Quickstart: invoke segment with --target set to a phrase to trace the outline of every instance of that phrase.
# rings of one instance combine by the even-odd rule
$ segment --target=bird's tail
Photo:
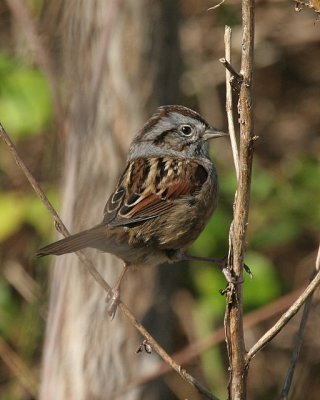
[[[36,254],[39,256],[46,256],[51,254],[58,255],[68,253],[75,252],[84,248],[89,247],[97,247],[93,244],[96,244],[104,238],[104,228],[101,224],[92,228],[67,237],[58,241],[48,245],[38,250]]]

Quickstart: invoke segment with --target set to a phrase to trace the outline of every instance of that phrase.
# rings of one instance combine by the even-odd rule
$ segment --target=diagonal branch
[[[306,327],[308,318],[310,314],[311,307],[314,291],[306,301],[304,307],[303,312],[298,331],[296,336],[294,345],[289,366],[287,372],[285,382],[282,390],[280,399],[283,400],[287,399],[288,397],[293,379],[295,369],[299,356],[303,341],[304,332]],[[312,279],[316,273],[320,271],[320,244],[319,247],[315,265],[315,269],[313,270]]]
[[[30,395],[34,398],[36,398],[38,389],[38,385],[32,372],[28,366],[18,356],[0,335],[0,357],[12,372],[16,375],[19,380],[21,384]]]
[[[303,338],[307,322],[311,307],[313,296],[313,292],[309,297],[305,303],[302,316],[297,334],[294,343],[293,351],[292,352],[289,366],[287,372],[284,385],[280,396],[280,400],[287,400],[293,379],[295,369],[303,342]]]
[[[126,305],[120,300],[119,308],[122,313],[149,343],[152,348],[157,352],[164,361],[170,365],[172,369],[176,371],[181,377],[183,379],[197,389],[202,395],[211,400],[219,400],[204,386],[173,360],[168,354],[135,317]],[[57,230],[65,236],[69,236],[70,234],[60,218],[58,214],[33,176],[19,155],[13,143],[0,122],[0,135],[12,154],[18,166],[23,172],[38,196],[53,217]],[[76,254],[87,269],[87,270],[98,284],[109,294],[111,287],[103,278],[83,251],[78,251]]]
[[[245,330],[249,329],[264,321],[276,316],[285,311],[300,294],[305,288],[299,288],[295,290],[258,309],[252,311],[244,316],[243,320]],[[223,325],[208,336],[196,342],[192,343],[183,349],[173,354],[172,357],[175,361],[181,365],[186,365],[205,351],[222,342],[225,338]],[[170,366],[165,363],[161,363],[157,369],[142,376],[138,377],[131,382],[128,383],[126,387],[112,394],[111,398],[116,399],[124,395],[128,391],[140,385],[145,384],[170,372],[171,370]]]
[[[306,302],[309,297],[320,285],[320,271],[318,271],[316,275],[301,295],[291,306],[280,318],[273,327],[268,330],[248,352],[246,359],[247,366],[251,360],[257,353],[259,351],[279,333],[283,328],[299,310]],[[320,250],[320,245],[317,259],[317,263],[320,263],[320,256],[319,258]]]

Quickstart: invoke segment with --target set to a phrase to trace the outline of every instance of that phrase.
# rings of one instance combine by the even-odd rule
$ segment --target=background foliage
[[[244,297],[246,313],[270,303],[280,296],[306,284],[314,263],[320,219],[320,172],[318,163],[320,151],[319,75],[318,68],[320,58],[319,25],[313,12],[307,9],[297,14],[292,3],[259,1],[257,7],[255,98],[256,133],[259,137],[256,147],[246,262],[252,270],[254,279],[245,276]],[[37,260],[34,256],[35,249],[51,240],[53,236],[52,221],[13,162],[6,148],[0,144],[0,339],[0,397],[4,399],[36,399],[35,387],[38,381],[46,312],[49,260]],[[0,42],[0,120],[16,143],[20,153],[55,205],[58,206],[61,167],[64,143],[60,141],[53,116],[51,97],[46,78],[35,64],[33,56],[4,2],[0,2],[1,33]],[[209,121],[222,128],[226,128],[224,105],[224,70],[217,60],[224,55],[223,34],[226,22],[234,28],[234,65],[239,65],[241,10],[236,2],[227,2],[213,12],[204,12],[212,4],[183,0],[181,4],[182,20],[180,32],[184,66],[180,82],[185,104],[200,110]],[[224,278],[211,266],[197,263],[182,271],[181,286],[171,301],[189,339],[205,338],[222,325],[225,301],[218,291],[225,286]],[[203,234],[191,248],[189,253],[216,257],[225,255],[235,187],[235,176],[229,143],[220,140],[211,151],[219,171],[221,191],[219,207]],[[250,398],[269,399],[279,393],[289,356],[297,322],[296,318],[277,339],[254,362],[249,382]],[[313,309],[297,374],[293,398],[301,398],[304,388],[308,387],[308,399],[316,399],[319,393],[320,341],[312,335],[320,326],[318,311]],[[224,395],[226,383],[225,349],[223,344],[205,352],[199,359],[203,375],[216,394]],[[245,332],[248,344],[253,343],[271,323],[273,318]],[[187,300],[192,310],[187,316],[179,309]],[[30,2],[32,10],[38,9],[40,2]],[[12,361],[12,354],[18,357],[22,364]],[[315,296],[314,307],[319,303],[319,296]]]

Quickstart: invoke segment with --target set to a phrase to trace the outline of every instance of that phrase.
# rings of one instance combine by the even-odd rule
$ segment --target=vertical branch
[[[233,115],[233,111],[232,90],[231,81],[232,75],[228,68],[226,68],[226,108],[228,123],[228,129],[230,137],[231,144],[233,157],[236,172],[237,180],[239,179],[239,157],[237,144],[235,132],[235,128]],[[226,25],[225,30],[224,40],[225,44],[225,59],[230,65],[231,61],[231,42],[232,32],[230,27]]]
[[[246,353],[244,341],[242,295],[243,265],[245,253],[246,235],[248,220],[252,164],[254,138],[253,133],[252,90],[253,60],[254,34],[254,0],[242,0],[242,43],[241,74],[243,78],[240,90],[239,106],[240,122],[240,151],[239,178],[234,207],[234,219],[230,229],[228,266],[236,281],[230,284],[227,293],[227,304],[225,320],[226,337],[230,367],[229,400],[241,400],[246,398],[246,390],[247,370],[245,360]]]

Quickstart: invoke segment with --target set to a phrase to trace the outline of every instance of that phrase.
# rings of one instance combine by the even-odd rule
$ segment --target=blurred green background
[[[294,12],[294,3],[260,1],[257,5],[256,63],[255,76],[255,110],[257,143],[254,164],[246,262],[253,272],[254,280],[245,275],[244,290],[244,305],[246,313],[270,303],[280,296],[306,284],[313,268],[319,235],[320,215],[320,172],[319,165],[320,143],[320,111],[319,102],[320,84],[319,63],[320,59],[319,26],[312,10],[305,9],[300,13]],[[54,228],[52,220],[17,167],[5,146],[1,142],[0,147],[0,399],[36,399],[47,303],[48,260],[37,260],[34,256],[35,249],[52,240]],[[4,2],[0,2],[1,37],[0,42],[0,119],[27,165],[38,180],[52,202],[59,209],[60,186],[63,152],[53,114],[51,96],[46,77],[36,65],[32,51],[27,48],[25,38]],[[182,1],[181,43],[184,65],[180,85],[187,105],[193,105],[217,126],[226,128],[224,105],[224,70],[217,60],[223,56],[223,33],[226,22],[234,28],[234,65],[239,66],[240,32],[240,9],[235,3],[225,4],[214,12],[206,12],[207,2]],[[210,266],[198,263],[190,266],[179,290],[190,299],[196,328],[195,339],[209,336],[214,328],[222,325],[226,299],[218,293],[225,285],[224,277]],[[219,143],[211,150],[219,171],[221,192],[218,209],[202,235],[190,249],[190,254],[217,257],[227,254],[227,240],[236,183],[229,143]],[[264,357],[264,365],[257,363],[254,373],[258,376],[264,373],[268,382],[263,391],[257,378],[251,385],[252,392],[267,400],[279,382],[276,377],[283,373],[290,350],[290,343],[280,338]],[[203,370],[216,394],[224,393],[227,379],[224,369],[225,352],[216,347],[201,356]],[[320,387],[314,383],[320,371],[319,341],[308,343],[302,362],[306,375],[304,383],[310,390],[310,400]],[[259,337],[270,321],[251,331],[249,341]],[[319,316],[313,316],[309,329],[319,328]],[[277,350],[279,358],[279,368],[270,361]],[[34,13],[41,2],[29,2]],[[295,323],[289,329],[294,332]]]

